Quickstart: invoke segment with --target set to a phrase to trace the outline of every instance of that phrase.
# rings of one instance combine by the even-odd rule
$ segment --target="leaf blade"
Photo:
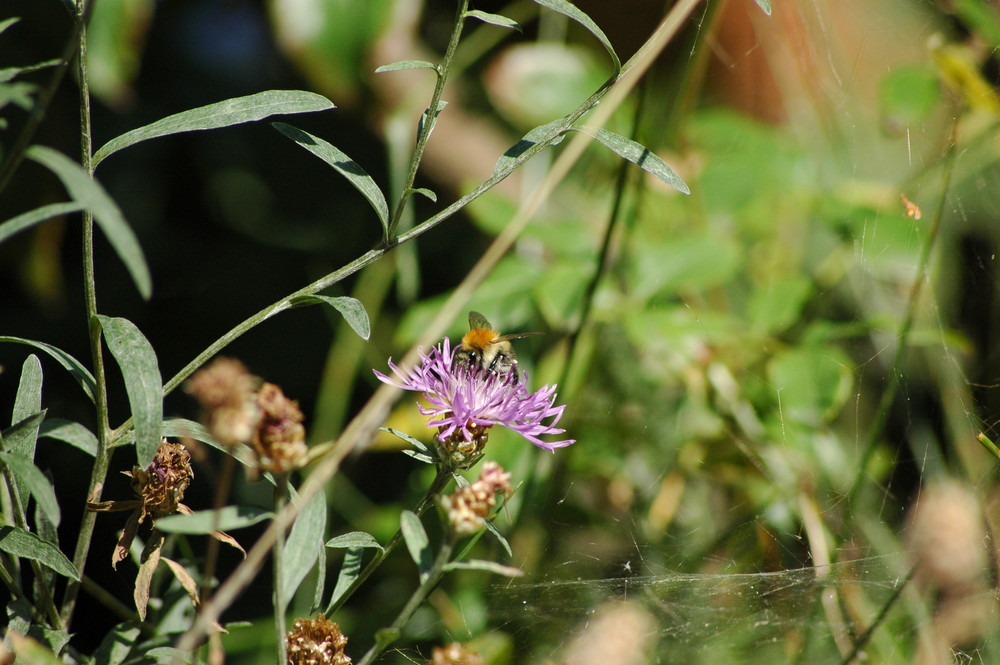
[[[566,0],[532,0],[537,4],[547,8],[570,18],[578,23],[586,29],[601,42],[611,57],[614,65],[615,77],[621,70],[621,63],[610,42],[606,35],[588,15]]]
[[[273,512],[254,506],[226,506],[217,511],[211,510],[195,511],[188,514],[180,514],[163,517],[156,520],[156,526],[158,530],[166,532],[190,535],[204,535],[216,530],[229,531],[247,527],[273,517]]]
[[[85,366],[68,353],[52,345],[42,342],[14,336],[0,335],[0,342],[6,342],[23,344],[34,347],[43,351],[58,362],[73,376],[92,402],[95,400],[96,381],[93,376]]]
[[[370,321],[363,303],[355,298],[345,296],[337,297],[318,295],[306,295],[292,300],[292,306],[296,306],[316,304],[324,304],[330,306],[341,314],[352,329],[363,339],[368,341],[370,336]]]
[[[367,548],[374,548],[383,551],[384,549],[378,541],[370,533],[359,531],[354,531],[340,535],[329,540],[325,543],[325,547],[334,548],[356,548],[360,549]]]
[[[284,579],[283,596],[280,600],[282,610],[286,607],[323,550],[324,545],[322,539],[327,520],[326,499],[323,492],[317,492],[301,510],[294,522],[284,546],[282,565]]]
[[[675,189],[685,194],[690,194],[690,190],[686,184],[661,158],[644,146],[628,138],[604,129],[593,129],[585,127],[573,127],[572,129],[588,134],[620,156],[628,160]]]
[[[430,69],[439,72],[438,66],[431,62],[419,60],[408,60],[404,61],[399,61],[380,66],[375,70],[375,74],[396,71],[415,69]]]
[[[47,205],[39,207],[11,218],[0,224],[0,243],[20,232],[55,217],[80,211],[85,206],[75,201]]]
[[[466,18],[474,18],[488,24],[503,28],[516,30],[518,32],[523,32],[521,26],[515,21],[505,16],[499,14],[491,13],[479,10],[467,10],[462,17]]]
[[[0,451],[0,460],[16,480],[16,485],[20,491],[29,493],[35,500],[40,510],[53,525],[58,526],[61,519],[60,508],[52,485],[43,473],[31,460],[7,451]]]
[[[113,139],[100,148],[94,155],[92,161],[94,168],[102,161],[113,153],[146,140],[181,133],[221,128],[261,120],[274,115],[314,112],[336,108],[334,104],[324,97],[312,92],[297,90],[270,90],[242,97],[228,99],[168,116],[148,125],[132,130]]]
[[[34,534],[14,526],[0,526],[0,549],[15,556],[37,561],[64,576],[79,582],[79,575],[75,567],[59,549]]]

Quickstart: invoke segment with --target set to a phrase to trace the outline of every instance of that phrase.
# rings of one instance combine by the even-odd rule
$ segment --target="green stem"
[[[274,617],[276,636],[277,663],[286,663],[286,650],[285,637],[287,631],[285,613],[285,582],[283,570],[285,535],[285,528],[278,530],[272,550],[273,574],[274,579],[273,590]],[[275,473],[276,485],[274,491],[274,511],[276,516],[280,516],[288,499],[288,473]]]
[[[344,604],[393,551],[402,539],[402,531],[400,530],[395,533],[382,550],[378,551],[374,557],[358,576],[339,598],[333,599],[325,614],[331,616],[344,605]],[[434,480],[414,510],[415,514],[419,517],[431,506],[435,498],[448,483],[452,475],[450,471],[439,468]]]
[[[420,585],[415,591],[389,628],[377,632],[375,643],[361,659],[357,665],[369,665],[390,645],[397,640],[406,623],[420,606],[440,580],[444,573],[445,567],[450,561],[454,544],[452,531],[448,530],[435,560]]]
[[[87,498],[96,501],[100,499],[100,490],[106,479],[111,457],[111,434],[108,415],[106,378],[104,369],[100,326],[96,318],[97,311],[95,269],[93,248],[94,234],[93,216],[88,210],[83,213],[83,263],[86,313],[94,378],[96,383],[95,402],[97,426],[98,448],[91,474]],[[88,174],[93,174],[89,85],[87,67],[87,32],[85,22],[87,4],[81,2],[78,18],[80,23],[79,34],[78,71],[80,98],[81,164]],[[82,579],[93,534],[97,513],[84,510],[74,553],[73,562]],[[81,582],[70,581],[66,587],[61,612],[63,629],[69,628]]]
[[[881,625],[887,616],[889,611],[901,596],[902,593],[914,576],[915,568],[911,568],[904,579],[900,583],[887,600],[880,610],[878,615],[874,619],[871,624],[855,641],[850,652],[846,654],[842,660],[842,665],[850,665],[854,663],[859,653],[867,644],[873,635],[875,630]]]
[[[387,243],[393,240],[406,204],[410,196],[424,151],[435,123],[441,99],[465,22],[465,15],[468,5],[468,0],[459,0],[455,23],[450,39],[441,63],[436,69],[437,76],[435,88],[417,139],[415,148],[411,158],[409,170],[391,219],[388,226],[386,241]]]

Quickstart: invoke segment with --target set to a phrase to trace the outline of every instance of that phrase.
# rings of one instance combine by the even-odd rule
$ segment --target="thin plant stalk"
[[[98,448],[92,469],[88,492],[88,500],[98,501],[100,490],[106,479],[110,463],[111,451],[110,443],[111,435],[107,404],[107,392],[100,325],[97,319],[97,304],[94,253],[94,222],[92,212],[83,211],[83,261],[85,304],[94,379],[96,384],[95,397],[96,432],[98,441]],[[78,75],[80,94],[81,165],[88,174],[93,174],[89,83],[87,67],[87,31],[85,23],[87,3],[81,2],[77,19],[79,23]],[[84,511],[74,552],[73,563],[82,579],[92,539],[97,512]],[[65,630],[69,628],[81,582],[70,580],[66,587],[61,610],[62,625]]]
[[[285,582],[283,568],[284,559],[285,529],[281,527],[278,531],[272,550],[273,574],[273,593],[274,619],[276,635],[277,663],[286,663],[286,651],[285,636],[287,631],[285,615]],[[288,472],[275,473],[274,506],[275,515],[280,515],[288,501]]]
[[[454,544],[452,531],[447,530],[439,551],[426,576],[388,629],[383,629],[376,634],[376,642],[358,662],[358,665],[369,665],[390,645],[398,639],[403,627],[438,583],[445,572],[445,567],[450,561]]]

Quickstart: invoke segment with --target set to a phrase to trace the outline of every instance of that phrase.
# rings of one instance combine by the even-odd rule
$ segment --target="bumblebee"
[[[487,371],[503,375],[516,371],[517,362],[516,355],[510,340],[543,334],[541,333],[525,333],[501,335],[481,313],[472,310],[469,314],[470,331],[463,336],[460,347],[455,350],[453,363],[457,367],[479,367]]]

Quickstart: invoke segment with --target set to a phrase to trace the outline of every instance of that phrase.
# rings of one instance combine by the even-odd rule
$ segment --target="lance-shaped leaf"
[[[328,164],[347,179],[368,201],[375,211],[382,225],[384,236],[388,233],[389,208],[384,195],[369,174],[343,152],[328,142],[286,123],[276,122],[271,125],[280,132]]]
[[[0,336],[0,342],[7,342],[18,343],[32,346],[47,353],[68,371],[82,388],[88,397],[93,402],[95,398],[96,382],[90,371],[68,353],[54,346],[43,342],[12,336]]]
[[[287,605],[323,550],[323,536],[327,520],[325,495],[321,492],[317,492],[298,514],[290,531],[283,550],[282,571],[284,577],[283,596],[280,600],[283,610]]]
[[[35,446],[37,440],[39,427],[45,416],[46,411],[42,410],[18,421],[3,431],[0,440],[5,448],[20,459],[24,460],[33,467],[33,461]],[[22,505],[26,504],[29,494],[29,489],[16,478],[15,482]]]
[[[772,12],[771,5],[771,0],[755,0],[756,4],[769,16],[770,16]]]
[[[399,61],[380,66],[375,71],[375,73],[383,73],[395,71],[414,69],[431,69],[438,73],[438,66],[430,62],[419,60],[408,60],[406,61]]]
[[[299,306],[317,304],[325,304],[335,309],[341,314],[352,329],[363,339],[367,341],[370,336],[370,322],[364,305],[357,299],[345,296],[339,297],[334,297],[319,295],[307,295],[296,298],[291,301],[291,306]]]
[[[363,558],[363,549],[352,547],[347,549],[335,587],[326,614],[332,614],[334,607],[343,595],[360,576],[361,566]]]
[[[52,418],[43,421],[39,430],[39,437],[45,437],[62,441],[84,452],[92,457],[96,456],[98,445],[97,437],[91,431],[81,424],[64,419]]]
[[[55,217],[80,211],[84,206],[79,202],[65,202],[42,206],[14,217],[0,224],[0,243],[17,233]]]
[[[447,563],[444,567],[445,571],[462,570],[481,570],[508,577],[520,577],[524,575],[524,571],[516,567],[506,566],[492,561],[475,559],[467,561],[459,561]]]
[[[366,532],[358,531],[353,531],[341,535],[328,540],[325,544],[326,547],[335,548],[347,548],[354,549],[373,548],[381,551],[385,550],[372,535]]]
[[[159,445],[162,419],[162,381],[155,352],[150,344],[135,325],[123,318],[98,315],[108,347],[121,369],[135,425],[137,461],[138,466],[145,468],[151,463]]]
[[[572,129],[588,134],[620,156],[635,164],[677,190],[685,194],[690,194],[690,190],[686,184],[661,158],[644,146],[628,138],[603,129],[593,129],[585,127],[573,127]]]
[[[324,97],[311,92],[298,90],[270,90],[247,96],[229,99],[175,114],[145,126],[132,130],[109,141],[94,154],[92,161],[94,168],[104,159],[115,152],[145,140],[186,132],[208,130],[258,121],[274,115],[293,114],[320,111],[335,108],[334,104]]]
[[[63,183],[72,199],[90,211],[120,258],[124,263],[143,298],[148,300],[152,288],[149,270],[137,239],[117,205],[100,184],[81,167],[64,155],[47,147],[36,145],[26,149],[25,155],[49,168]]]
[[[141,628],[134,622],[125,622],[117,625],[105,636],[93,657],[94,665],[121,665],[129,655],[141,634]]]
[[[579,23],[598,39],[608,52],[614,62],[614,72],[616,76],[621,71],[621,63],[608,38],[592,19],[588,15],[566,0],[533,0],[535,3],[564,15]]]
[[[164,532],[193,535],[200,534],[209,534],[216,530],[233,530],[247,527],[273,517],[273,512],[254,506],[226,506],[217,511],[211,510],[196,511],[189,514],[174,515],[160,518],[155,521],[157,529]]]
[[[17,557],[35,560],[62,575],[79,582],[79,575],[75,567],[58,548],[34,534],[14,526],[0,526],[0,550]]]
[[[549,123],[533,128],[503,154],[498,161],[491,176],[505,176],[515,169],[518,159],[524,152],[545,139],[555,126],[563,122],[562,117]],[[559,134],[545,141],[549,145],[555,145],[562,141],[563,135]]]
[[[428,536],[418,516],[410,511],[403,511],[401,515],[400,527],[409,552],[412,558],[417,565],[422,579],[428,574],[432,564]]]
[[[437,119],[440,114],[447,105],[447,101],[442,100],[438,102],[437,110],[431,115],[429,107],[422,114],[420,120],[418,123],[417,136],[419,137],[424,131],[424,125],[429,122],[429,125],[427,129],[427,138],[429,139],[436,125]]]
[[[58,526],[61,518],[59,505],[51,482],[31,460],[7,451],[0,451],[0,461],[15,479],[19,491],[30,493],[45,516],[53,525]]]
[[[25,460],[33,467],[33,463],[38,435],[39,426],[44,417],[41,405],[43,375],[40,361],[36,355],[30,354],[22,364],[22,370],[13,408],[11,422],[17,425],[4,435],[4,445],[7,450]],[[28,488],[22,483],[18,483],[20,497],[22,502],[27,502]]]
[[[515,21],[499,14],[485,12],[478,10],[469,10],[464,13],[464,17],[471,18],[475,18],[485,23],[522,32],[521,26]]]

